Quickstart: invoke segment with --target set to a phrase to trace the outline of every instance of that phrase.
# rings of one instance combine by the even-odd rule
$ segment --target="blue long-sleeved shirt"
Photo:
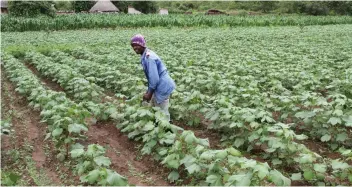
[[[161,60],[157,54],[147,48],[146,48],[144,52],[141,57],[141,64],[143,68],[146,77],[148,81],[148,92],[153,92],[155,97],[158,104],[166,100],[176,87],[175,83],[171,77],[169,75],[166,67]]]

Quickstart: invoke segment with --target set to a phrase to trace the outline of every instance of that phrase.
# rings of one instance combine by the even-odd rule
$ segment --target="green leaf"
[[[84,149],[84,146],[78,143],[76,143],[72,145],[71,147],[72,151],[74,149]]]
[[[218,120],[219,114],[218,112],[215,112],[213,116],[212,114],[212,117],[210,119],[211,121],[215,121],[217,118]]]
[[[227,156],[228,155],[226,150],[221,150],[217,153],[216,153],[215,157],[222,160],[223,158],[224,160]]]
[[[190,132],[186,135],[185,140],[188,144],[193,144],[191,143],[195,142],[196,138],[197,139],[194,134],[193,132]]]
[[[11,182],[12,180],[15,184],[19,178],[20,180],[20,176],[17,175],[13,173],[11,173],[7,176],[11,179]]]
[[[117,112],[113,112],[115,113],[111,113],[110,116],[112,118],[117,120],[118,118],[119,120],[119,113]]]
[[[282,173],[281,173],[275,169],[270,172],[270,178],[272,182],[274,182],[275,185],[282,186],[290,186],[291,184],[291,183],[290,179],[289,179],[282,175]]]
[[[215,154],[209,150],[204,152],[200,155],[200,159],[208,160],[208,161],[212,160]]]
[[[82,149],[75,149],[70,152],[71,153],[71,157],[74,158],[76,158],[84,154],[84,150]]]
[[[251,136],[248,137],[248,140],[251,142],[261,137],[256,133],[252,133]]]
[[[295,181],[298,180],[302,180],[302,176],[301,173],[293,173],[291,177],[291,179]]]
[[[343,111],[339,109],[336,109],[333,113],[334,115],[341,116],[343,115]]]
[[[350,167],[347,163],[341,162],[338,160],[332,160],[331,164],[333,169],[335,170],[339,169],[343,170],[348,168]]]
[[[309,137],[303,134],[300,135],[295,135],[295,138],[298,140],[304,140],[308,138]]]
[[[299,158],[299,163],[302,164],[313,163],[314,160],[315,162],[315,160],[312,155],[308,154],[302,154],[300,155],[303,157]]]
[[[171,168],[178,169],[179,166],[179,162],[176,160],[169,160],[171,161],[167,162],[167,165]]]
[[[191,155],[186,155],[180,162],[181,164],[185,164],[186,167],[191,165],[198,159],[195,158]]]
[[[109,172],[106,180],[110,186],[127,186],[128,184],[127,179],[122,176],[116,172],[114,170],[113,172]]]
[[[68,127],[68,131],[71,133],[76,133],[78,134],[82,131],[88,131],[88,129],[85,125],[79,124],[70,124]]]
[[[269,173],[269,172],[268,168],[263,165],[259,164],[258,163],[255,167],[254,171],[258,171],[258,176],[260,179],[264,179]]]
[[[251,182],[252,174],[247,173],[246,175],[236,182],[236,186],[250,186]]]
[[[279,159],[273,159],[272,162],[273,165],[278,165],[282,164],[282,161]]]
[[[111,162],[109,158],[104,156],[99,156],[95,158],[94,157],[94,162],[99,166],[110,166]]]
[[[63,129],[61,128],[57,128],[52,131],[52,135],[55,137],[61,135],[63,131]]]
[[[312,111],[301,111],[303,112],[299,112],[295,114],[295,117],[303,119],[310,118],[316,115],[316,113]]]
[[[244,139],[240,138],[236,138],[236,139],[234,143],[234,144],[237,148],[243,145],[244,143]]]
[[[190,165],[192,166],[186,167],[186,168],[189,173],[192,174],[196,172],[199,172],[201,169],[202,168],[198,165],[194,163],[195,164]]]
[[[212,186],[223,186],[222,179],[223,178],[219,175],[209,175],[208,177],[207,175],[206,182],[206,183],[210,184]]]
[[[352,116],[345,116],[347,117],[343,117],[343,119],[346,123],[345,126],[350,127],[352,127]]]
[[[197,144],[198,143],[201,145],[208,147],[210,146],[209,141],[210,140],[206,139],[198,138]]]
[[[303,175],[306,180],[311,180],[315,178],[315,173],[311,170],[307,170],[303,172],[305,173]]]
[[[322,135],[321,140],[322,142],[326,142],[330,140],[331,139],[331,135],[327,134],[323,136]]]
[[[88,173],[89,174],[85,177],[87,181],[89,184],[93,184],[97,181],[100,174],[100,171],[97,169],[95,169]]]
[[[325,173],[327,168],[326,165],[322,164],[314,164],[314,169],[316,172]]]
[[[233,156],[241,156],[242,155],[241,152],[236,149],[235,149],[232,147],[231,147],[226,150]]]
[[[336,139],[336,141],[344,142],[347,138],[348,137],[347,133],[344,132],[342,133],[337,134]]]
[[[155,128],[154,124],[152,124],[154,123],[149,121],[143,128],[143,131],[149,131]]]
[[[329,123],[333,125],[340,124],[342,123],[340,118],[335,117],[331,117],[328,122]]]
[[[168,175],[168,179],[172,182],[174,182],[179,179],[179,173],[177,171],[173,171]]]

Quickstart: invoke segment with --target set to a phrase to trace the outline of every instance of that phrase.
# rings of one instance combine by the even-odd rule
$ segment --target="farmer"
[[[131,38],[131,45],[133,49],[136,53],[141,55],[141,64],[148,82],[148,88],[147,92],[143,95],[143,101],[151,102],[151,106],[159,107],[166,116],[169,122],[170,120],[170,114],[168,110],[169,106],[169,99],[170,95],[176,87],[175,83],[169,75],[166,67],[158,55],[146,47],[146,42],[143,36],[139,34],[136,35]]]

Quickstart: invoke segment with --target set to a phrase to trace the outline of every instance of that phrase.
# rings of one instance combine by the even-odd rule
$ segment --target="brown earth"
[[[32,71],[34,75],[36,75],[42,82],[46,86],[50,89],[58,92],[64,92],[64,89],[58,84],[57,83],[50,80],[49,79],[42,76],[40,74],[36,68],[32,64],[28,63],[24,63],[26,67]]]
[[[130,184],[138,185],[143,186],[153,185],[160,186],[167,186],[171,185],[166,181],[169,171],[156,161],[150,156],[145,155],[141,156],[138,147],[142,145],[127,138],[128,137],[118,130],[115,125],[113,121],[99,121],[96,125],[90,126],[87,134],[88,138],[88,142],[87,143],[91,144],[96,143],[103,146],[107,148],[106,152],[107,152],[106,156],[110,158],[112,163],[111,167],[122,175],[127,177]]]
[[[11,160],[11,156],[6,154],[10,151],[17,150],[21,153],[25,154],[20,156],[26,156],[30,155],[35,163],[36,170],[44,170],[47,176],[49,177],[53,184],[58,185],[62,184],[62,183],[51,167],[46,167],[45,164],[47,161],[43,146],[43,142],[46,130],[45,124],[41,124],[39,115],[40,113],[31,109],[28,105],[28,103],[25,98],[21,96],[16,92],[13,84],[9,82],[7,78],[5,78],[3,69],[1,69],[2,73],[2,82],[1,86],[2,96],[1,98],[2,102],[2,117],[10,117],[11,119],[12,129],[15,131],[8,136],[2,136],[2,149],[3,166],[5,165],[10,168],[12,168],[12,164],[16,170],[18,165]],[[23,179],[30,178],[28,171],[23,171],[24,174]],[[28,149],[28,147],[33,147],[26,154],[22,151]],[[25,158],[19,158],[19,162],[26,162]],[[32,178],[30,184],[31,185],[37,185]]]

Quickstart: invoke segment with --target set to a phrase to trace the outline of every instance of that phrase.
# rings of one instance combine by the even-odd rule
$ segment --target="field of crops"
[[[1,15],[1,31],[4,32],[10,31],[11,32],[36,31],[44,30],[48,31],[53,30],[69,30],[82,29],[105,28],[119,28],[156,27],[227,27],[250,26],[297,26],[320,25],[352,24],[352,16],[299,16],[285,15],[287,16],[273,15],[251,16],[226,16],[220,15],[216,16],[196,15],[170,15],[166,16],[162,15],[152,15],[100,14],[75,14],[71,15],[59,15],[54,18],[47,17],[33,18],[17,18]]]
[[[52,151],[57,160],[61,160],[77,178],[76,183],[87,185],[148,185],[147,179],[165,178],[168,182],[153,184],[166,185],[238,185],[242,186],[255,185],[352,185],[352,25],[308,26],[220,28],[155,28],[112,30],[92,30],[48,32],[1,32],[2,44],[1,69],[4,75],[2,85],[14,85],[16,91],[26,98],[34,116],[39,117],[47,132],[38,140],[53,144]],[[172,123],[165,121],[159,109],[142,106],[141,99],[147,85],[139,60],[129,44],[130,37],[137,33],[145,35],[148,46],[162,58],[178,87],[172,95],[170,110]],[[150,158],[141,162],[156,163],[162,173],[150,172],[139,173],[123,170],[128,161],[135,160],[123,150],[112,151],[117,145],[124,143],[138,147],[138,156]],[[96,141],[91,139],[105,129],[111,133],[105,137],[101,136]],[[119,136],[128,137],[134,143],[112,141]],[[122,161],[117,160],[116,152],[120,152],[119,157],[127,157]],[[132,162],[133,167],[138,169],[137,162]],[[10,93],[9,99],[16,100]]]

